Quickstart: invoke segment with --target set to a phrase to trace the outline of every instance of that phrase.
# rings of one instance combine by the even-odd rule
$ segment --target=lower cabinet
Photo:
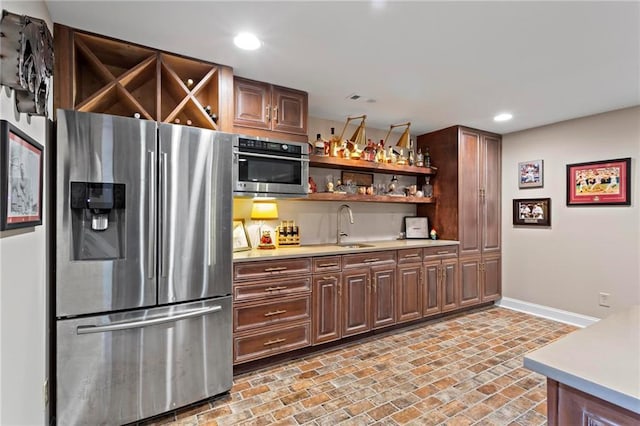
[[[458,246],[452,245],[328,256],[262,261],[240,262],[234,265],[234,363],[238,364],[313,345],[318,345],[400,323],[411,321],[497,299],[500,295],[500,254],[458,259]]]
[[[464,307],[499,299],[501,294],[501,255],[499,253],[480,256],[473,256],[460,258],[460,307]]]
[[[329,272],[322,274],[313,276],[313,329],[312,342],[314,345],[328,342],[340,339],[342,336],[342,324],[341,317],[342,311],[341,284],[341,276],[340,272]]]
[[[396,251],[383,251],[361,254],[343,255],[342,285],[343,313],[342,333],[344,337],[395,324],[395,295]]]
[[[574,425],[602,426],[625,425],[640,425],[640,414],[631,411],[551,379],[547,379],[547,416],[549,426]]]
[[[359,269],[353,269],[343,272],[342,279],[342,332],[342,336],[344,337],[365,332],[370,330],[370,312],[371,300],[370,281],[371,281],[369,268],[363,268]]]
[[[423,300],[422,248],[410,249],[398,250],[398,260],[396,286],[396,322],[400,323],[415,320],[422,318],[423,306]]]
[[[260,261],[234,264],[233,303],[233,358],[235,364],[246,362],[305,347],[311,345],[312,337],[311,330],[312,294],[311,259],[302,258],[270,261]]]
[[[460,290],[459,268],[457,246],[443,246],[439,247],[429,248],[424,249],[424,274],[423,317],[454,310],[459,307],[458,298],[458,294]]]

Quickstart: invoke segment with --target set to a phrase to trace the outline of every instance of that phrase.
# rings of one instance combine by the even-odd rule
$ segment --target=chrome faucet
[[[348,234],[342,231],[341,228],[341,213],[343,209],[347,209],[349,216],[350,223],[352,224],[354,223],[353,214],[351,209],[349,205],[343,204],[338,208],[337,215],[337,244],[339,245],[341,244],[341,240],[343,236],[348,236]]]

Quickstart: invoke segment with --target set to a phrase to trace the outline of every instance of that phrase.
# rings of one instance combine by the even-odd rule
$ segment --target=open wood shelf
[[[322,193],[309,193],[307,198],[297,198],[291,200],[308,201],[337,201],[360,202],[377,202],[392,203],[429,204],[436,203],[434,198],[419,197],[405,196],[407,197],[399,196],[368,195],[321,192]]]
[[[361,160],[344,159],[335,157],[310,155],[310,166],[315,167],[320,167],[336,169],[345,169],[372,172],[415,176],[418,175],[433,175],[437,172],[434,168],[430,168],[411,166],[403,166],[386,163],[378,163]]]

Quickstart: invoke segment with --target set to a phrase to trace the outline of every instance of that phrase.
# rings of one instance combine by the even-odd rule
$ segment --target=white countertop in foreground
[[[334,244],[303,245],[299,247],[285,247],[268,250],[254,249],[247,251],[233,253],[233,262],[241,262],[259,260],[279,259],[301,257],[333,255],[338,255],[351,253],[368,252],[409,248],[431,247],[435,246],[454,245],[458,245],[459,241],[449,240],[410,239],[406,240],[372,241],[366,241],[360,242],[373,247],[352,248],[340,247]]]
[[[631,308],[614,314],[586,328],[574,332],[565,337],[542,348],[525,355],[524,366],[559,382],[634,412],[640,414],[640,304]]]

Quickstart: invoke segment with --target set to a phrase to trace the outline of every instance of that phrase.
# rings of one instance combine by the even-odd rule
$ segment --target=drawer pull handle
[[[265,268],[264,271],[267,272],[271,272],[282,271],[287,269],[288,268],[283,266],[281,267],[277,267]]]
[[[271,311],[264,314],[265,317],[269,317],[271,316],[283,314],[287,312],[286,310],[277,310],[275,311]]]
[[[277,286],[273,287],[268,287],[264,290],[267,292],[276,291],[287,289],[287,287],[285,286]]]
[[[449,252],[448,250],[445,250],[441,251],[437,251],[437,254],[448,254]]]
[[[333,276],[323,276],[322,279],[322,281],[337,281],[337,278]]]
[[[279,339],[271,340],[269,341],[264,343],[263,346],[268,346],[277,344],[285,342],[287,340],[284,338],[277,338]]]
[[[419,257],[419,254],[415,253],[417,254],[412,254],[406,255],[403,257],[407,258],[410,258]]]
[[[365,263],[376,262],[380,260],[379,258],[366,258],[368,259],[364,259],[364,261]]]
[[[326,263],[322,264],[319,264],[318,267],[334,267],[338,266],[338,263]]]

